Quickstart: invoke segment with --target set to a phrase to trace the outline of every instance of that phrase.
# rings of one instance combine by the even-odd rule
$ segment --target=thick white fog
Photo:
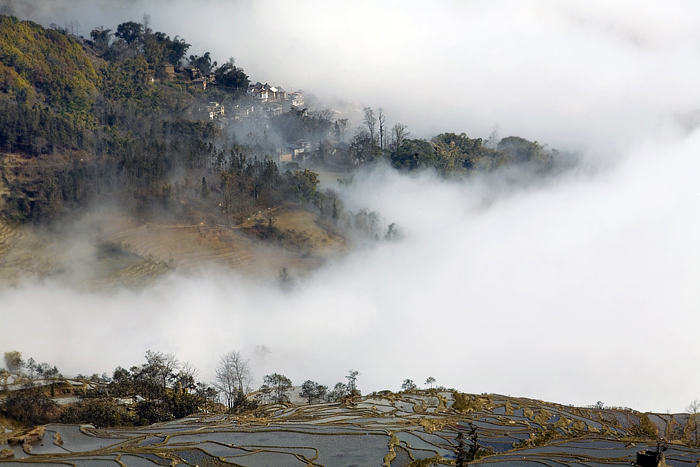
[[[234,348],[251,357],[257,376],[277,370],[299,384],[309,378],[332,386],[352,368],[361,371],[361,390],[398,389],[404,378],[420,382],[433,375],[440,384],[472,392],[494,392],[578,404],[606,403],[646,410],[681,410],[698,395],[700,352],[697,342],[700,265],[700,200],[695,176],[700,172],[700,131],[689,136],[638,149],[615,169],[596,175],[574,172],[544,186],[493,196],[492,183],[444,183],[429,175],[412,177],[381,170],[361,179],[345,193],[351,206],[371,206],[402,227],[404,240],[358,251],[320,270],[290,294],[228,274],[215,271],[197,278],[174,277],[139,293],[124,291],[110,296],[85,294],[46,284],[0,292],[2,322],[11,325],[16,332],[3,333],[3,347],[19,349],[39,360],[56,364],[66,373],[111,371],[116,365],[140,364],[147,348],[173,353],[201,368],[203,378],[211,378],[219,356]],[[255,346],[267,345],[272,352],[262,363],[255,359]]]
[[[191,2],[87,0],[72,2],[13,3],[16,11],[44,24],[78,19],[86,36],[95,25],[110,27],[151,14],[154,29],[183,37],[193,45],[189,53],[211,52],[220,63],[233,55],[253,80],[306,90],[330,101],[340,99],[385,110],[391,120],[405,123],[417,138],[448,131],[484,137],[498,124],[500,136],[516,135],[560,148],[589,148],[578,169],[550,181],[517,188],[495,177],[462,183],[441,181],[430,174],[408,176],[382,169],[361,177],[342,191],[349,208],[369,207],[400,226],[404,239],[356,251],[316,272],[290,293],[227,272],[215,271],[194,278],[173,276],[141,292],[121,291],[108,295],[79,293],[53,284],[33,284],[0,292],[0,319],[4,330],[0,346],[56,365],[66,374],[102,372],[142,363],[146,349],[172,353],[202,369],[201,377],[211,380],[220,355],[235,348],[251,358],[257,378],[274,371],[288,375],[296,385],[309,378],[331,386],[352,368],[360,371],[360,390],[398,389],[406,377],[419,383],[434,375],[438,384],[470,392],[492,392],[577,404],[604,403],[643,410],[680,411],[700,394],[700,350],[695,332],[700,325],[700,188],[700,131],[688,131],[700,106],[700,5],[693,1],[509,1],[431,2],[213,1]],[[267,345],[272,352],[261,362],[254,357],[256,345]]]

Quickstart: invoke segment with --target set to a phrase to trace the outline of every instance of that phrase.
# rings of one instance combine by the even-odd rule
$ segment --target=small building
[[[189,76],[190,80],[194,80],[200,78],[202,78],[202,75],[199,69],[195,67],[189,66],[183,68],[183,69],[187,74]]]
[[[207,84],[208,83],[207,79],[203,78],[196,78],[191,81],[191,85],[196,89],[206,90]]]
[[[224,106],[216,102],[210,102],[205,105],[198,108],[197,110],[202,118],[208,118],[209,120],[213,120],[223,118],[225,114]]]
[[[279,116],[283,114],[283,110],[281,106],[279,105],[275,105],[271,107],[270,107],[268,111],[271,117],[272,116]]]
[[[275,99],[279,101],[284,101],[288,99],[288,93],[282,88],[278,86],[276,88],[276,94]]]
[[[224,116],[225,114],[224,110],[224,106],[216,102],[208,102],[210,103],[206,106],[206,110],[209,114],[210,120],[218,119]]]
[[[304,159],[303,155],[306,151],[310,149],[310,143],[304,140],[300,140],[294,143],[285,143],[284,148],[285,152],[289,152],[292,156],[292,160]]]
[[[291,106],[296,107],[300,107],[304,105],[304,101],[302,91],[298,91],[293,93],[292,92],[289,96],[289,100],[291,101]]]
[[[254,84],[249,85],[247,92],[248,95],[259,101],[267,101],[269,98],[269,91],[270,87],[267,83],[263,85],[262,83],[258,82]]]

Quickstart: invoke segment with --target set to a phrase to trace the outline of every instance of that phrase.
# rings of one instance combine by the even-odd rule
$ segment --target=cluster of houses
[[[248,85],[247,95],[248,95],[258,102],[289,102],[292,107],[299,107],[304,104],[303,95],[300,91],[288,93],[280,87],[271,86],[267,83],[263,84],[257,81],[257,83]]]
[[[188,75],[190,79],[190,84],[197,89],[206,90],[208,85],[216,84],[215,73],[202,74],[200,70],[195,67],[190,66],[182,68]],[[167,68],[166,71],[167,74]]]
[[[214,120],[222,118],[225,115],[224,106],[216,102],[208,102],[207,104],[198,108],[198,111],[201,116],[210,120]]]
[[[246,94],[250,99],[246,102],[242,102],[235,106],[232,118],[242,118],[253,117],[257,115],[266,115],[271,116],[280,115],[291,107],[300,107],[304,105],[303,93],[299,91],[289,93],[280,87],[258,82],[249,86]],[[206,90],[208,86],[216,85],[216,74],[212,72],[205,74],[195,66],[187,66],[177,71],[173,65],[167,64],[165,68],[165,74],[164,81],[189,80],[190,85],[199,90]],[[225,117],[224,106],[214,102],[199,107],[195,110],[201,117],[215,120]],[[158,81],[152,73],[148,78],[150,82]]]
[[[236,119],[243,118],[268,117],[282,114],[291,107],[302,107],[304,103],[304,97],[301,91],[289,93],[280,87],[257,82],[253,84],[249,84],[246,95],[250,98],[246,101],[237,103],[234,107],[232,117]],[[206,90],[208,86],[216,85],[215,73],[204,74],[196,67],[184,67],[181,72],[176,72],[172,65],[166,65],[165,72],[167,77],[164,79],[170,81],[186,76],[194,88],[201,90]],[[302,140],[285,144],[279,155],[279,162],[289,162],[302,160],[311,147],[308,141]],[[202,118],[210,120],[219,120],[226,116],[224,106],[217,102],[209,102],[192,110]]]

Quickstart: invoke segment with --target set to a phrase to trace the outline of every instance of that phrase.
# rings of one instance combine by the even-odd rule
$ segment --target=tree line
[[[293,384],[289,378],[279,373],[265,375],[261,386],[256,390],[252,389],[253,375],[250,362],[237,351],[232,351],[222,356],[215,371],[215,381],[210,385],[199,380],[199,370],[190,363],[178,360],[174,355],[150,350],[145,353],[145,363],[125,368],[119,366],[110,374],[79,375],[69,380],[82,382],[79,386],[69,383],[57,369],[46,363],[37,364],[33,359],[23,360],[21,352],[15,351],[4,352],[5,371],[0,370],[0,377],[4,382],[0,389],[6,396],[4,403],[0,405],[0,413],[24,425],[54,423],[90,423],[99,427],[145,425],[184,417],[192,413],[225,410],[232,412],[254,411],[261,404],[289,402]],[[345,383],[339,381],[331,391],[325,386],[310,380],[304,382],[298,395],[309,403],[342,401],[362,394],[356,384],[360,372],[350,369]],[[56,403],[56,397],[78,397],[74,403],[61,405]],[[8,379],[12,374],[14,378],[10,386]]]
[[[480,172],[491,172],[508,165],[517,165],[544,174],[568,163],[559,151],[521,137],[511,136],[500,139],[496,129],[486,138],[472,138],[463,133],[441,133],[429,139],[413,139],[407,126],[398,122],[389,128],[383,108],[376,111],[369,107],[365,107],[361,124],[356,128],[353,136],[347,142],[344,135],[348,120],[338,119],[334,123],[330,120],[325,125],[315,124],[312,132],[303,124],[304,120],[324,122],[322,113],[309,114],[305,111],[295,110],[277,118],[277,122],[285,122],[284,132],[296,128],[297,134],[315,142],[314,148],[309,156],[314,162],[336,168],[347,169],[384,162],[399,170],[408,171],[431,169],[446,177],[452,177]]]

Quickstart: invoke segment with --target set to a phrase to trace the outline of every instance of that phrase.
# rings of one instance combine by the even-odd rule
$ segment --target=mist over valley
[[[213,384],[221,356],[235,349],[251,362],[253,390],[271,373],[285,374],[297,386],[309,378],[331,387],[354,368],[362,393],[399,388],[408,377],[420,384],[430,376],[445,388],[586,406],[597,402],[648,412],[680,412],[697,397],[700,378],[692,370],[700,359],[694,331],[699,324],[700,205],[695,174],[700,173],[698,6],[691,2],[570,2],[526,1],[407,3],[400,8],[391,2],[202,2],[196,9],[186,2],[26,2],[2,1],[3,26],[25,40],[33,20],[41,37],[61,47],[39,60],[57,84],[50,86],[12,52],[20,39],[0,38],[2,149],[0,244],[0,317],[3,352],[13,350],[57,366],[65,376],[99,374],[142,363],[147,351],[165,352],[199,369],[198,379]],[[146,13],[156,46],[132,45],[118,26],[130,21],[140,26]],[[258,81],[288,94],[277,107],[251,100]],[[215,82],[199,91],[185,69],[195,63],[210,67]],[[176,50],[180,43],[190,47],[171,65],[164,50]],[[215,102],[226,108],[224,115],[208,118]],[[111,40],[100,50],[99,37],[108,28]],[[63,76],[51,62],[69,63]]]

